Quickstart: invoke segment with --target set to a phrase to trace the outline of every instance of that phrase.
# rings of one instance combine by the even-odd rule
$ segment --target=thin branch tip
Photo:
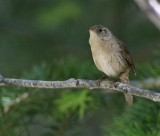
[[[4,80],[4,78],[0,73],[0,82]]]

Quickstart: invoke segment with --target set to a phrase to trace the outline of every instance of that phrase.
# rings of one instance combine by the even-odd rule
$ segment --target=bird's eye
[[[102,29],[99,29],[99,32],[102,32]]]

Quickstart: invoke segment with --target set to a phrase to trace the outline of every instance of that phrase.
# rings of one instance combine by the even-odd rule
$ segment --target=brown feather
[[[124,57],[128,64],[131,68],[134,74],[136,75],[136,70],[135,66],[133,62],[133,60],[127,48],[123,42],[117,39],[117,41],[121,48],[120,47],[123,58]]]

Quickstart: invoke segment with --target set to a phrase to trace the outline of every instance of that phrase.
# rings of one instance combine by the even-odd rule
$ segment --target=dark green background
[[[89,35],[88,28],[99,23],[107,27],[120,39],[126,44],[133,57],[137,71],[137,76],[131,75],[129,80],[142,80],[150,78],[158,78],[160,74],[160,32],[147,18],[144,14],[134,2],[130,0],[0,0],[0,72],[4,77],[40,80],[65,80],[70,78],[97,79],[104,75],[95,66],[92,59],[89,43],[88,44]],[[10,87],[0,87],[0,136],[136,136],[160,136],[160,131],[159,127],[160,121],[160,104],[140,97],[134,97],[134,104],[131,108],[127,109],[123,93],[106,94],[101,90],[77,89],[38,89]],[[7,113],[4,112],[9,103],[14,101],[17,97],[19,97],[25,93],[30,96],[21,102],[10,107]],[[148,89],[159,91],[159,88],[151,86]]]
[[[1,0],[0,3],[0,66],[1,74],[7,76],[11,76],[19,74],[26,70],[30,70],[33,65],[38,64],[44,61],[50,62],[55,59],[62,58],[66,58],[66,56],[70,56],[86,58],[91,60],[91,54],[88,42],[89,37],[88,28],[96,24],[102,24],[106,26],[127,45],[133,57],[136,62],[144,62],[149,60],[152,58],[157,57],[157,52],[160,48],[159,43],[160,43],[159,32],[144,15],[133,1],[127,0],[64,0],[16,0]]]

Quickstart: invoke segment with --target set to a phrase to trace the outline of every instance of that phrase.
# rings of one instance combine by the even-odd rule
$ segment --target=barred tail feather
[[[129,94],[125,93],[124,93],[127,104],[130,106],[133,104],[133,96]]]

